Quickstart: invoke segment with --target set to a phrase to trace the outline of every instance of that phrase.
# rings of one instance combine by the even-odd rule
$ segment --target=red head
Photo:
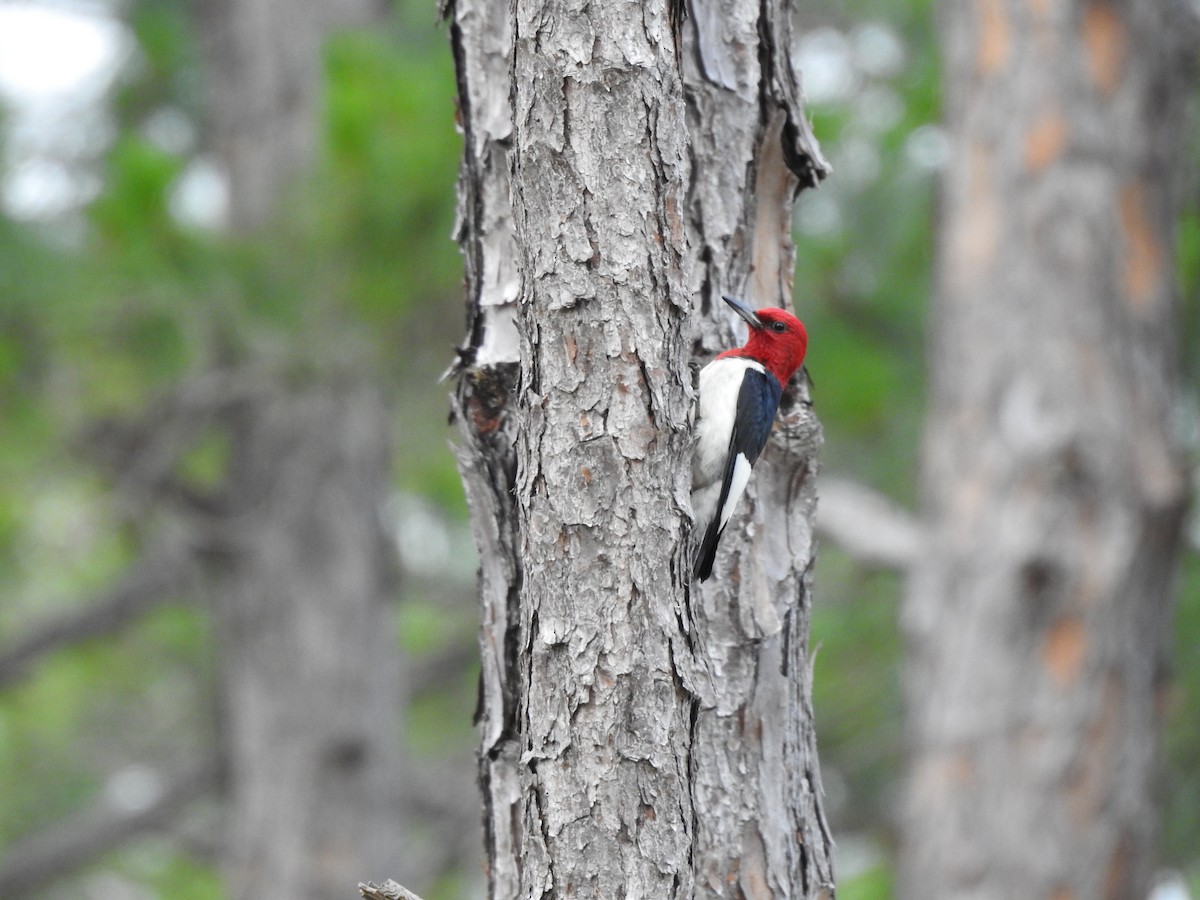
[[[808,340],[807,332],[802,322],[789,312],[776,308],[764,308],[756,311],[737,299],[726,296],[722,298],[750,325],[748,340],[743,347],[721,353],[719,357],[743,357],[753,359],[761,363],[785,386],[804,361]]]

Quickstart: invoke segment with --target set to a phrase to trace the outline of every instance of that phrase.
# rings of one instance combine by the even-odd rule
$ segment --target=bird
[[[692,504],[697,526],[704,531],[694,559],[694,575],[702,582],[710,577],[718,542],[748,484],[752,468],[764,448],[778,410],[783,388],[804,362],[808,343],[807,329],[796,316],[778,307],[755,310],[739,299],[723,295],[723,299],[749,326],[749,336],[744,346],[722,352],[702,369],[699,376],[699,412],[693,461]]]

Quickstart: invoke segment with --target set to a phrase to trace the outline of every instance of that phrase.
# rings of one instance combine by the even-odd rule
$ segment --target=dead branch
[[[863,565],[887,569],[905,569],[915,560],[925,539],[921,525],[914,516],[883,495],[861,484],[843,478],[822,476],[818,488],[819,501],[816,525],[819,534],[835,543]]]
[[[82,604],[80,608],[32,627],[0,652],[0,689],[26,676],[33,665],[43,657],[67,645],[117,632],[156,606],[176,596],[192,583],[196,561],[193,548],[180,540],[160,545],[135,562],[119,581],[94,600]]]
[[[367,900],[422,900],[418,895],[400,885],[393,880],[389,879],[380,886],[372,882],[358,884],[359,893]]]

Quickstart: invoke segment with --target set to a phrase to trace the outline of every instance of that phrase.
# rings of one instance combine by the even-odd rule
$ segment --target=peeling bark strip
[[[1172,176],[1181,162],[1181,23],[1171,22],[1172,4],[1082,0],[1032,5],[1016,0],[945,3],[946,122],[957,151],[945,172],[930,395],[923,464],[923,502],[929,538],[912,571],[904,617],[910,645],[907,675],[913,752],[905,811],[902,898],[1011,897],[1136,898],[1148,895],[1158,819],[1152,792],[1161,679],[1187,480],[1170,427],[1175,401],[1176,310],[1172,290]]]
[[[492,897],[817,897],[832,894],[830,843],[821,814],[807,656],[815,460],[821,433],[803,387],[792,391],[743,511],[730,526],[714,579],[700,592],[691,585],[688,551],[693,357],[731,343],[732,323],[707,318],[720,292],[747,294],[756,305],[790,305],[793,260],[789,226],[795,193],[827,172],[801,109],[787,7],[782,1],[701,3],[646,4],[641,0],[456,0],[445,5],[457,67],[464,143],[458,234],[466,262],[469,325],[454,408],[463,434],[459,460],[481,555],[481,759],[490,888]]]

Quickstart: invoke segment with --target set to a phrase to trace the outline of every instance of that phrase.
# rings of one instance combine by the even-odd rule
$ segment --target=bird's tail
[[[696,551],[694,559],[694,576],[702,582],[710,577],[721,532],[719,517],[714,517],[707,527],[703,538]]]

